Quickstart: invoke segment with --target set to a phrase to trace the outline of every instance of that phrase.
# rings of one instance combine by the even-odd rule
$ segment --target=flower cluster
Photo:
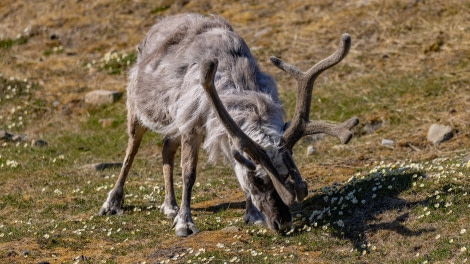
[[[41,103],[42,101],[31,102],[34,91],[42,87],[38,84],[30,81],[26,78],[13,77],[7,78],[0,74],[0,94],[3,94],[0,98],[0,106],[5,106],[10,110],[0,113],[0,124],[4,124],[5,128],[11,130],[21,128],[25,125],[25,116],[30,116],[34,111],[42,110],[36,105]],[[21,98],[21,100],[17,100]]]
[[[130,65],[136,61],[136,57],[135,53],[120,53],[115,51],[111,51],[106,53],[100,60],[96,61],[94,60],[86,64],[86,67],[90,69],[96,68],[97,69],[106,71],[109,74],[119,74],[123,71],[127,69]]]
[[[15,168],[19,166],[19,163],[17,161],[13,160],[6,160],[5,164],[1,163],[0,166],[0,168],[6,167]],[[1,159],[1,155],[0,157]]]

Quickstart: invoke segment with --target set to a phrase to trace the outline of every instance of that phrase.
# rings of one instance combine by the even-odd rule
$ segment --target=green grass
[[[0,40],[0,49],[9,49],[15,45],[23,45],[27,43],[29,38],[25,36],[19,36],[18,38],[14,39],[6,39]]]
[[[388,112],[386,118],[390,120],[390,125],[408,125],[416,120],[415,112],[417,107],[420,112],[440,112],[445,110],[441,104],[417,103],[413,100],[418,97],[427,102],[432,102],[436,100],[447,91],[446,87],[451,83],[452,79],[447,77],[442,76],[430,75],[424,73],[416,76],[409,74],[399,76],[401,77],[373,76],[361,77],[352,81],[337,83],[331,83],[324,85],[315,85],[313,91],[311,111],[311,119],[317,119],[330,120],[339,122],[353,116],[357,116],[361,117]],[[292,115],[294,111],[296,92],[294,89],[281,93],[281,99],[287,107],[285,108],[288,116]]]
[[[92,61],[84,64],[83,66],[90,68],[96,68],[107,73],[111,75],[118,75],[127,71],[128,68],[136,61],[137,57],[136,53],[133,52],[129,53],[107,52],[100,60],[96,61]]]

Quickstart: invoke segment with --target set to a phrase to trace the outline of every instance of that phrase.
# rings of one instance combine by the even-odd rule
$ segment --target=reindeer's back
[[[260,71],[246,44],[240,36],[233,31],[231,26],[222,18],[215,16],[206,17],[198,14],[184,14],[165,18],[152,27],[138,47],[139,53],[136,65],[131,69],[128,88],[128,107],[132,107],[144,125],[155,131],[167,134],[178,134],[192,128],[204,126],[209,118],[215,118],[212,110],[199,83],[200,71],[199,66],[203,60],[217,58],[219,63],[215,79],[215,85],[219,95],[226,105],[229,112],[235,108],[254,107],[258,104],[270,104],[271,99],[278,104],[276,85],[271,78]],[[240,99],[241,94],[254,93],[244,99]],[[264,110],[270,108],[263,105]]]

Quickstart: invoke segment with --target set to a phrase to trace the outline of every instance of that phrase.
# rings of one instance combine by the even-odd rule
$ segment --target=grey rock
[[[382,144],[384,146],[388,146],[390,147],[394,145],[395,143],[395,141],[394,140],[386,139],[382,139],[381,145]]]
[[[463,158],[462,160],[465,162],[469,162],[470,160],[470,154],[468,154],[464,157]]]
[[[316,151],[317,150],[313,147],[315,146],[309,145],[307,148],[307,156],[309,156],[315,153]]]
[[[13,135],[3,130],[0,130],[0,140],[8,141],[12,140]]]
[[[31,146],[34,147],[46,147],[48,144],[49,143],[44,140],[40,139],[33,139],[31,142]]]
[[[93,163],[95,164],[90,164],[82,166],[83,171],[84,170],[97,171],[102,171],[108,169],[122,168],[122,163]]]
[[[52,107],[55,108],[59,107],[60,106],[60,102],[58,101],[53,101],[52,103]]]
[[[221,232],[226,233],[236,233],[240,231],[240,228],[236,226],[230,226],[226,227],[222,229],[221,228]]]
[[[261,37],[270,33],[271,33],[272,29],[271,27],[266,27],[268,28],[265,28],[255,33],[255,38]]]
[[[382,126],[383,122],[381,121],[374,120],[369,123],[365,124],[363,128],[362,129],[362,134],[369,134],[373,133],[377,130]]]
[[[110,104],[114,103],[121,98],[121,97],[123,93],[118,91],[99,90],[95,90],[90,92],[85,95],[85,103],[93,105],[99,105]]]
[[[333,149],[340,152],[344,151],[349,148],[347,147],[349,146],[344,145],[335,145],[331,148]]]
[[[18,142],[23,141],[27,139],[26,135],[22,135],[18,134],[17,135],[13,135],[11,139],[14,142]]]
[[[434,124],[429,128],[427,136],[427,140],[435,144],[439,144],[448,140],[453,137],[452,127],[438,124]]]

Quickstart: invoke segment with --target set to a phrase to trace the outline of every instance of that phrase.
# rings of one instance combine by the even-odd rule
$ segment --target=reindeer
[[[177,236],[186,236],[199,231],[192,220],[190,208],[191,191],[195,181],[198,153],[201,147],[207,151],[209,161],[215,162],[221,153],[231,165],[246,197],[246,213],[244,219],[246,223],[263,224],[278,233],[290,228],[292,220],[289,207],[295,200],[302,201],[308,194],[307,183],[303,181],[292,157],[292,149],[298,140],[304,136],[323,133],[337,137],[345,144],[353,137],[350,129],[358,124],[358,119],[354,117],[340,124],[309,120],[310,105],[314,81],[320,73],[338,63],[347,55],[350,47],[350,38],[348,34],[342,34],[339,48],[331,55],[315,65],[305,73],[293,66],[275,57],[270,58],[272,63],[298,80],[297,101],[292,122],[285,123],[283,119],[284,114],[274,80],[259,69],[245,42],[224,19],[217,16],[204,16],[197,14],[181,14],[164,18],[152,27],[138,47],[138,60],[130,70],[127,91],[128,144],[122,168],[116,183],[101,208],[99,215],[122,214],[125,181],[144,134],[148,130],[164,134],[162,150],[165,197],[160,209],[168,218],[174,218],[173,224]],[[181,203],[179,209],[176,203],[173,184],[173,173],[175,153],[180,146],[183,184]]]

